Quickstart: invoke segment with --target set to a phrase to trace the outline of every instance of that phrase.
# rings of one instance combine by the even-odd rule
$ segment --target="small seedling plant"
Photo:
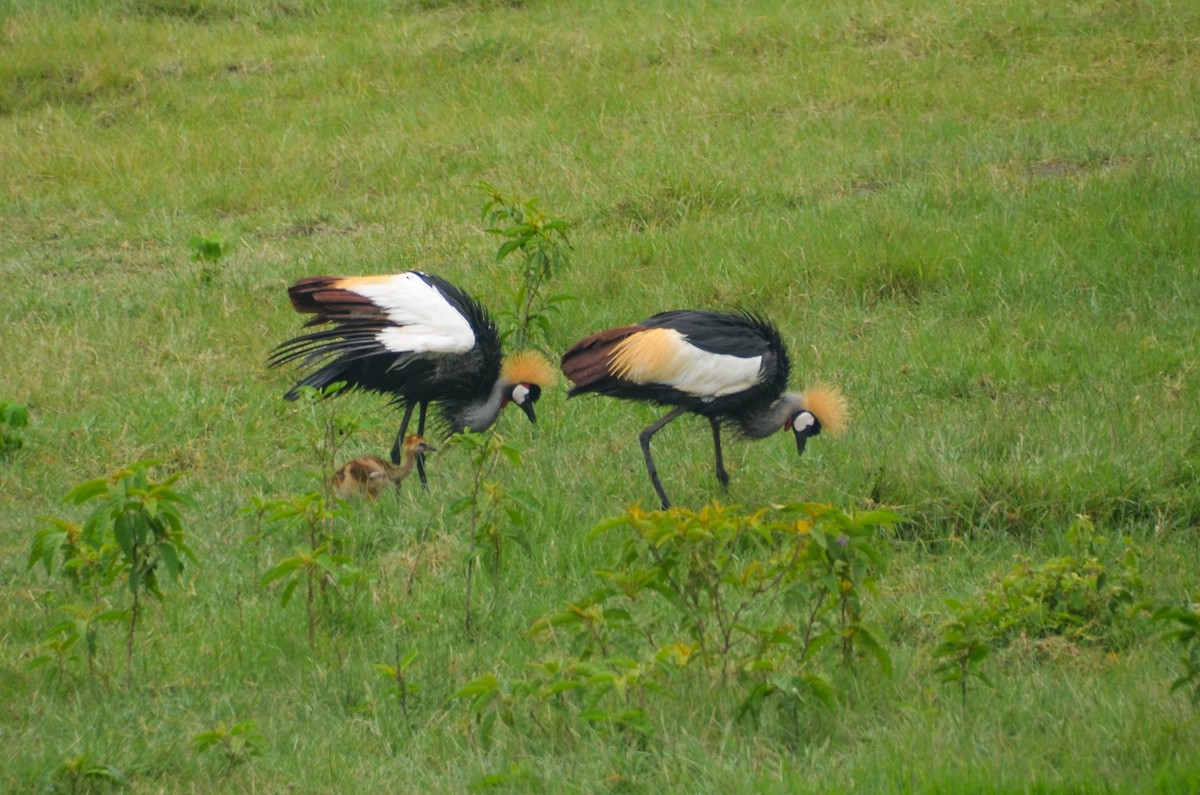
[[[542,212],[534,200],[523,200],[507,195],[486,182],[477,186],[488,196],[480,213],[487,233],[501,237],[503,241],[497,249],[496,260],[500,264],[513,255],[519,263],[520,284],[511,292],[511,309],[498,313],[502,320],[510,322],[513,329],[504,336],[512,336],[519,349],[533,344],[535,335],[548,340],[551,326],[550,313],[564,302],[575,300],[574,295],[545,293],[548,282],[569,266],[571,246],[567,234],[571,227],[570,220]]]
[[[453,694],[452,698],[464,704],[473,718],[480,742],[489,743],[498,726],[516,730],[523,721],[528,721],[532,729],[548,738],[567,739],[573,734],[569,727],[577,722],[606,734],[622,736],[625,740],[637,740],[651,735],[655,729],[647,713],[652,695],[662,693],[666,667],[654,661],[641,661],[626,657],[614,657],[602,660],[586,660],[575,658],[552,658],[528,664],[524,675],[504,678],[490,673],[469,682]]]
[[[105,601],[89,606],[72,603],[61,604],[57,609],[59,620],[48,629],[36,655],[31,661],[29,667],[34,668],[54,663],[60,681],[65,681],[67,661],[75,656],[80,640],[85,650],[89,681],[95,682],[97,674],[96,660],[100,625],[107,623],[122,623],[128,618],[126,610],[114,609]]]
[[[42,777],[45,790],[53,792],[62,791],[72,793],[92,791],[96,785],[103,784],[112,787],[127,788],[130,783],[123,771],[116,767],[97,760],[90,754],[84,753],[66,759],[46,771]]]
[[[535,506],[533,498],[523,492],[505,489],[494,476],[497,465],[502,459],[517,467],[521,464],[521,450],[490,429],[483,433],[467,431],[452,435],[449,444],[466,450],[471,464],[470,492],[449,506],[450,515],[466,517],[471,541],[466,560],[465,627],[469,633],[473,627],[472,592],[475,563],[479,559],[491,573],[494,587],[499,591],[506,549],[514,543],[529,553],[529,546],[525,533],[527,521],[525,511]]]
[[[43,516],[43,526],[36,531],[33,538],[27,568],[32,569],[40,562],[49,576],[58,576],[61,590],[47,592],[46,598],[54,607],[55,620],[47,630],[30,664],[30,669],[53,664],[61,682],[65,680],[68,661],[77,657],[81,641],[85,651],[89,681],[96,681],[99,628],[104,623],[124,622],[128,618],[127,611],[113,608],[105,590],[115,577],[115,541],[107,540],[97,549],[84,538],[82,525],[56,516]]]
[[[410,697],[420,692],[420,686],[410,681],[408,670],[417,658],[417,651],[411,651],[399,657],[394,664],[376,663],[374,667],[378,675],[382,677],[389,685],[386,694],[398,703],[404,716],[407,718],[409,711],[409,703]]]
[[[974,680],[991,687],[992,683],[983,669],[983,663],[991,652],[991,619],[986,609],[979,604],[966,604],[954,599],[945,599],[946,604],[954,617],[943,626],[940,644],[933,650],[933,656],[938,662],[934,670],[943,684],[958,684],[962,707],[966,710],[969,685]]]
[[[304,584],[307,634],[309,645],[314,646],[317,620],[317,589],[332,589],[336,592],[344,586],[362,582],[363,575],[350,556],[337,552],[342,540],[334,533],[334,521],[343,514],[340,508],[330,505],[325,496],[317,491],[301,496],[294,496],[276,501],[265,521],[291,527],[293,535],[301,535],[307,541],[293,547],[292,554],[282,559],[263,574],[260,583],[264,588],[281,581],[280,602],[285,607],[289,604],[297,587]]]
[[[226,254],[228,250],[228,245],[222,238],[216,235],[195,235],[189,238],[187,245],[191,252],[194,260],[210,263],[219,262]]]
[[[29,564],[32,568],[40,559],[51,571],[55,557],[63,556],[63,570],[73,577],[88,571],[87,578],[99,588],[120,580],[127,587],[131,603],[125,617],[128,622],[126,645],[129,680],[133,677],[134,639],[145,595],[161,599],[160,574],[173,581],[180,577],[186,559],[195,562],[195,555],[186,542],[180,509],[191,502],[173,488],[183,473],[171,474],[158,481],[151,472],[160,462],[147,460],[137,462],[108,476],[86,481],[70,491],[64,500],[77,505],[93,504],[92,512],[82,526],[77,528],[67,521],[51,517],[35,536]],[[94,615],[111,615],[102,610]],[[91,616],[97,608],[85,611]]]
[[[212,729],[195,734],[191,740],[192,748],[201,753],[210,751],[219,752],[224,760],[226,773],[231,773],[234,767],[248,763],[253,758],[262,755],[264,740],[256,722],[251,720],[236,721],[228,726],[222,721]]]
[[[24,446],[22,431],[28,424],[28,410],[24,404],[6,400],[0,400],[0,460],[10,457]]]

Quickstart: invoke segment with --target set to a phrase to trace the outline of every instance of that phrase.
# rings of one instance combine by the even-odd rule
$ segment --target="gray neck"
[[[783,429],[787,420],[798,412],[804,409],[803,397],[797,393],[785,393],[767,407],[745,417],[737,419],[737,424],[741,433],[748,438],[757,439],[769,436]]]
[[[465,429],[474,432],[481,432],[487,430],[496,421],[505,399],[513,385],[504,379],[499,379],[493,387],[487,399],[478,403],[465,405],[454,415],[456,430]]]

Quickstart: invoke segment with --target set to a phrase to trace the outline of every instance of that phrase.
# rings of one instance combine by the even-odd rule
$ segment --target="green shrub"
[[[834,660],[849,669],[864,652],[888,673],[892,665],[880,633],[870,622],[864,598],[884,560],[878,533],[902,519],[886,510],[853,515],[827,505],[798,503],[750,512],[714,504],[697,511],[678,508],[648,512],[636,507],[595,527],[593,536],[620,533],[620,556],[611,566],[594,571],[600,585],[593,592],[538,620],[531,630],[558,645],[558,652],[530,666],[529,675],[503,680],[491,674],[469,683],[457,693],[480,719],[510,723],[527,713],[539,720],[571,719],[639,734],[651,731],[649,712],[658,692],[718,687],[739,693],[736,715],[757,715],[766,699],[832,701],[833,694],[824,671]]]
[[[186,558],[195,562],[195,556],[185,539],[180,507],[191,502],[172,487],[183,473],[172,474],[157,481],[150,472],[157,462],[148,460],[137,462],[108,476],[84,482],[69,492],[65,499],[77,505],[93,503],[95,507],[83,526],[55,517],[47,517],[45,526],[35,534],[28,563],[30,569],[41,560],[49,574],[53,572],[55,557],[62,558],[61,571],[75,588],[86,580],[99,600],[101,589],[121,579],[131,593],[131,607],[123,617],[128,617],[127,653],[129,676],[132,680],[135,633],[141,610],[141,596],[148,595],[161,599],[160,576],[164,573],[171,581],[179,578]],[[111,616],[107,611],[95,607],[90,609],[77,608],[86,615]]]
[[[1066,531],[1070,553],[1036,562],[1024,556],[971,601],[946,600],[953,617],[943,626],[941,641],[932,654],[939,662],[935,668],[944,683],[958,683],[965,703],[968,680],[973,677],[988,682],[980,667],[991,650],[1021,635],[1032,638],[1061,637],[1077,643],[1095,643],[1108,647],[1119,646],[1130,638],[1132,620],[1144,607],[1141,597],[1143,587],[1139,569],[1140,549],[1126,536],[1118,550],[1110,551],[1108,540],[1098,535],[1091,521],[1082,517]]]
[[[24,441],[18,430],[28,426],[28,413],[26,405],[6,400],[0,400],[0,458],[6,458],[23,446]]]

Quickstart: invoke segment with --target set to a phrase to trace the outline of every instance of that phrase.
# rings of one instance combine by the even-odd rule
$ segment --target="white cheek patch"
[[[512,391],[512,400],[518,405],[523,405],[530,392],[529,388],[523,384],[518,384]]]
[[[816,421],[814,415],[807,411],[802,411],[794,416],[792,424],[793,428],[796,432],[800,432],[805,431],[813,427]]]

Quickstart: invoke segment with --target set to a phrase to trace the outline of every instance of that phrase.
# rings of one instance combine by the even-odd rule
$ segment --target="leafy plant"
[[[298,530],[298,535],[307,541],[311,549],[323,545],[332,545],[335,539],[333,528],[333,521],[342,515],[341,509],[328,503],[320,492],[311,492],[303,495],[288,495],[282,498],[262,503],[261,509],[265,515],[266,524]],[[265,533],[260,525],[259,534]],[[255,513],[260,509],[256,506]]]
[[[532,665],[530,676],[506,679],[487,674],[457,692],[479,720],[509,724],[522,714],[573,720],[638,733],[652,730],[648,711],[656,694],[676,684],[703,688],[721,684],[744,689],[737,715],[756,714],[771,696],[793,708],[801,701],[833,702],[832,691],[817,661],[821,648],[837,649],[843,665],[853,665],[860,651],[867,652],[887,672],[891,658],[868,618],[862,597],[884,560],[877,534],[902,518],[884,510],[854,515],[826,505],[799,503],[748,513],[714,504],[697,511],[681,509],[647,512],[637,506],[596,526],[592,537],[618,532],[624,536],[615,565],[594,571],[601,584],[589,594],[535,621],[531,633],[564,642],[567,651]]]
[[[218,748],[224,757],[227,772],[232,770],[235,766],[247,763],[254,757],[262,755],[264,740],[255,720],[238,721],[228,726],[222,721],[215,728],[195,734],[191,740],[192,747],[200,753]]]
[[[466,684],[453,694],[452,698],[465,702],[478,727],[483,741],[488,742],[498,723],[514,729],[523,718],[528,718],[533,728],[544,734],[552,733],[552,724],[564,720],[577,721],[601,731],[622,733],[628,736],[646,736],[654,731],[645,708],[648,694],[659,689],[660,667],[653,661],[640,661],[628,658],[612,658],[604,660],[551,659],[529,665],[527,675],[503,680],[492,674],[486,674]]]
[[[280,580],[287,580],[280,594],[281,604],[286,607],[298,585],[303,582],[305,586],[308,643],[312,646],[315,641],[315,588],[316,584],[337,586],[356,573],[349,556],[331,554],[328,543],[314,548],[297,547],[292,555],[282,560],[263,575],[261,582],[263,587]]]
[[[863,618],[862,594],[874,588],[874,572],[884,561],[877,539],[878,530],[903,519],[885,510],[852,515],[831,506],[800,502],[773,510],[763,509],[748,514],[713,503],[697,512],[684,509],[648,512],[636,507],[597,526],[592,535],[625,530],[620,566],[595,572],[608,586],[591,597],[594,603],[604,603],[622,622],[628,614],[637,629],[653,646],[664,631],[673,638],[681,631],[689,638],[695,658],[716,664],[723,674],[748,666],[763,670],[773,649],[788,647],[803,661],[831,641],[838,642],[845,665],[853,665],[855,650],[868,651],[886,671],[891,663],[877,631]],[[575,621],[577,610],[549,619],[558,625]],[[785,615],[800,617],[784,624]]]
[[[520,285],[511,293],[512,309],[499,313],[500,317],[512,319],[517,348],[530,344],[535,329],[545,340],[549,335],[550,323],[549,312],[566,301],[575,300],[573,296],[562,294],[543,295],[548,280],[569,266],[571,246],[567,235],[572,223],[564,218],[546,214],[538,209],[534,200],[523,200],[508,196],[487,183],[479,183],[478,188],[488,195],[481,214],[488,233],[499,236],[505,241],[498,247],[496,261],[500,263],[516,252],[520,257]]]
[[[499,460],[503,458],[519,468],[521,461],[521,451],[492,430],[482,433],[466,431],[451,436],[449,444],[466,449],[472,466],[471,485],[469,493],[452,504],[449,509],[451,515],[467,514],[471,543],[467,559],[465,610],[465,626],[468,632],[472,629],[472,591],[474,566],[477,559],[482,559],[493,575],[493,583],[498,589],[502,572],[504,548],[514,542],[528,552],[529,548],[524,531],[526,524],[524,510],[533,505],[532,498],[521,492],[507,490],[491,477]]]
[[[74,604],[59,605],[58,611],[60,619],[49,628],[40,647],[40,651],[31,661],[29,667],[35,668],[55,662],[60,678],[65,677],[66,661],[74,655],[78,642],[82,640],[86,655],[89,679],[95,681],[96,665],[95,660],[97,648],[99,624],[107,622],[122,622],[128,619],[127,611],[113,609],[105,602],[90,607]]]
[[[19,431],[28,425],[28,414],[27,407],[23,404],[5,400],[0,400],[0,459],[9,457],[23,446],[24,441]]]
[[[75,591],[89,590],[94,599],[99,599],[102,587],[110,582],[114,576],[113,565],[116,561],[115,540],[92,533],[85,536],[83,525],[54,516],[42,516],[41,521],[45,524],[34,533],[27,568],[31,569],[40,561],[49,575],[54,574],[57,559],[59,572]]]
[[[933,650],[933,657],[942,661],[934,668],[943,683],[955,683],[959,685],[963,708],[966,708],[969,681],[978,680],[991,687],[991,682],[982,669],[982,664],[992,650],[989,629],[989,618],[985,609],[975,604],[968,605],[953,599],[945,599],[946,603],[955,617],[943,627],[941,643]]]
[[[1066,538],[1071,554],[1053,557],[1040,562],[1022,558],[980,596],[985,618],[997,636],[1011,636],[1021,632],[1034,638],[1058,635],[1077,641],[1098,641],[1112,644],[1124,629],[1125,619],[1140,609],[1142,582],[1139,569],[1140,549],[1127,537],[1121,549],[1108,556],[1108,540],[1098,535],[1090,521],[1082,517],[1067,530]]]
[[[408,704],[410,695],[414,695],[420,691],[420,686],[409,681],[407,674],[408,669],[417,657],[417,651],[411,651],[404,656],[399,658],[393,666],[385,663],[376,663],[374,667],[378,674],[388,680],[391,684],[388,694],[398,702],[406,718],[408,714]]]
[[[29,564],[30,568],[40,560],[51,572],[56,555],[63,558],[62,569],[78,581],[81,574],[99,586],[123,578],[131,595],[132,603],[128,613],[127,655],[129,676],[132,680],[134,641],[143,593],[161,599],[160,571],[172,580],[179,579],[186,558],[195,562],[195,555],[186,543],[179,507],[190,502],[172,488],[183,473],[172,474],[160,481],[153,478],[150,472],[156,461],[139,461],[106,477],[86,481],[70,491],[64,499],[77,505],[96,504],[82,527],[55,517],[46,518],[47,524],[34,535]]]
[[[84,753],[65,759],[45,772],[43,779],[44,788],[49,791],[65,791],[72,794],[83,791],[90,791],[93,784],[104,784],[119,787],[128,787],[130,783],[124,773],[115,766],[96,761],[90,754]]]
[[[1173,642],[1179,649],[1183,672],[1171,685],[1171,692],[1185,688],[1191,688],[1190,698],[1195,706],[1200,706],[1200,606],[1192,605],[1188,607],[1165,606],[1160,608],[1154,613],[1153,618],[1156,622],[1170,623],[1171,627],[1162,637],[1163,642]]]
[[[1142,552],[1129,538],[1125,538],[1121,550],[1107,556],[1108,541],[1097,534],[1091,521],[1081,516],[1068,530],[1065,537],[1071,553],[1037,562],[1023,556],[972,601],[946,600],[954,617],[945,624],[933,656],[941,661],[934,669],[944,683],[957,683],[965,706],[968,681],[973,678],[991,684],[981,669],[991,650],[1019,635],[1035,638],[1058,636],[1077,642],[1096,642],[1112,646],[1127,634],[1130,619],[1142,609],[1142,582],[1138,565]]]
[[[318,491],[302,495],[289,495],[281,499],[252,501],[247,512],[259,518],[257,530],[251,540],[259,540],[267,535],[267,527],[284,528],[271,533],[292,530],[291,538],[296,544],[291,555],[281,560],[264,573],[260,581],[262,588],[280,581],[285,581],[280,594],[281,604],[286,608],[299,584],[304,583],[308,642],[313,646],[315,639],[317,590],[330,591],[340,596],[347,587],[357,587],[369,579],[351,556],[342,552],[346,540],[335,531],[335,521],[344,514],[342,508],[332,504]]]
[[[227,254],[228,246],[223,239],[215,235],[193,235],[187,242],[188,247],[192,252],[192,256],[194,260],[212,263],[220,261]]]
[[[283,499],[272,499],[259,495],[253,495],[248,502],[238,510],[239,515],[251,517],[253,524],[253,530],[245,540],[254,546],[253,560],[254,568],[258,568],[261,543],[278,529],[278,520],[287,514],[289,500]]]

